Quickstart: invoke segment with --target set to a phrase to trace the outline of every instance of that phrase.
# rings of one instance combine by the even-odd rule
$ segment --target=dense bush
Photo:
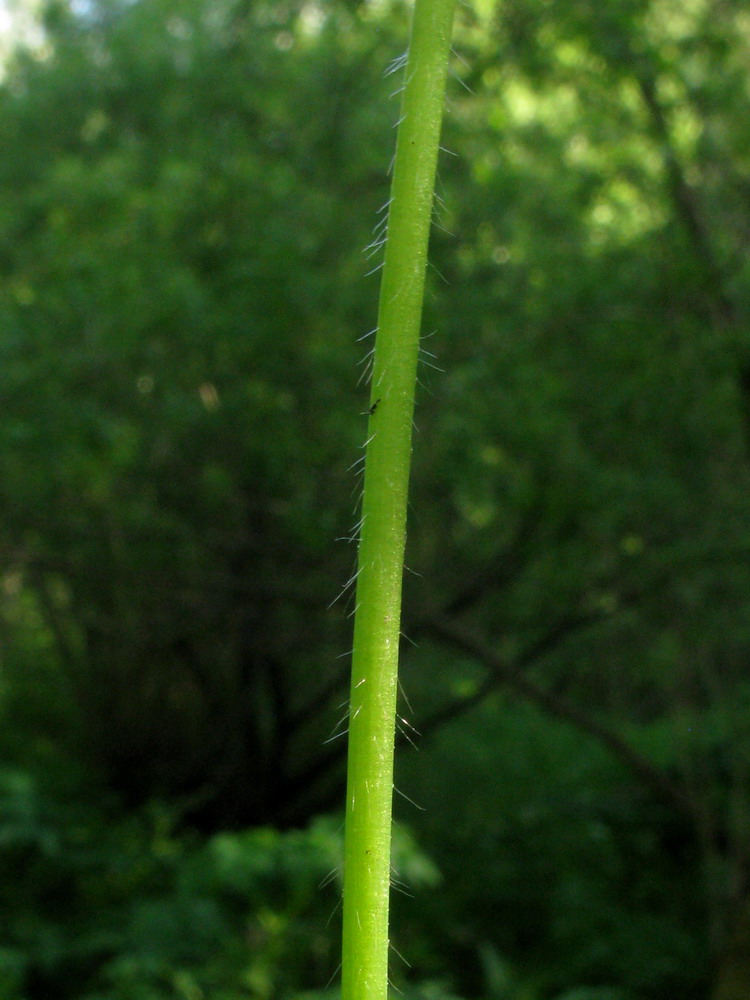
[[[330,916],[336,905],[336,881],[341,847],[337,821],[318,820],[308,831],[280,834],[268,829],[217,835],[205,841],[192,834],[175,835],[170,814],[159,806],[131,815],[77,798],[74,802],[42,790],[29,773],[5,770],[0,777],[0,861],[3,926],[0,972],[5,1000],[54,996],[73,1000],[190,998],[205,995],[223,999],[286,997],[303,981],[323,987],[337,965],[337,930]],[[331,889],[322,893],[318,888],[330,875]]]

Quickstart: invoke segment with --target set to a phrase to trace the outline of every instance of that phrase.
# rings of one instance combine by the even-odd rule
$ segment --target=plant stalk
[[[350,706],[344,866],[342,1000],[386,1000],[388,988],[388,927],[393,770],[402,581],[415,388],[430,223],[455,0],[415,0],[393,174],[372,375],[358,563]]]

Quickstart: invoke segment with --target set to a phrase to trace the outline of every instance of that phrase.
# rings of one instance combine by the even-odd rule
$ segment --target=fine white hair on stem
[[[445,201],[440,194],[435,190],[433,197],[433,205],[437,205],[442,210],[446,210],[446,205]]]
[[[389,939],[389,946],[394,952],[401,961],[409,968],[413,967],[398,950],[393,943]]]
[[[445,373],[445,369],[443,369],[432,361],[427,360],[428,356],[430,358],[437,359],[437,356],[433,353],[420,346],[419,351],[419,359],[424,365],[432,369],[441,373]]]
[[[360,366],[366,363],[374,354],[375,348],[373,347],[357,362],[357,366]]]
[[[328,738],[323,741],[323,746],[337,739],[341,736],[348,732],[348,726],[344,726],[344,724],[349,717],[349,705],[347,704],[344,713],[332,729]]]
[[[437,330],[433,330],[429,333],[422,336],[418,352],[419,361],[425,366],[441,373],[446,371],[431,361],[426,358],[436,359],[436,355],[422,346],[422,342],[431,338],[437,333]],[[431,395],[433,394],[429,381],[423,381],[421,377],[422,365],[418,369],[417,381],[420,386]]]
[[[339,593],[329,604],[326,610],[330,610],[341,598],[343,596],[353,587],[361,570],[360,566],[353,574],[350,578],[344,585],[342,589]]]
[[[382,234],[378,239],[374,240],[364,248],[363,252],[369,261],[375,254],[385,246],[386,242],[386,234]]]
[[[403,686],[400,677],[398,679],[398,686],[401,693],[404,699],[409,710],[413,713],[413,709]]]
[[[373,228],[373,235],[374,237],[369,246],[364,249],[366,253],[370,247],[383,245],[388,229],[389,216],[385,215],[377,222]]]
[[[386,243],[387,239],[387,233],[385,235],[369,244],[364,250],[367,260],[371,259]]]
[[[355,506],[353,510],[353,514],[356,514],[362,507],[363,496],[364,494],[363,488],[360,488]],[[359,481],[355,485],[355,491],[358,485],[363,484],[363,477],[361,477]]]
[[[366,383],[371,379],[373,368],[373,362],[371,359],[363,370],[357,382],[357,386],[361,385],[363,382]]]
[[[446,285],[450,286],[450,282],[448,280],[431,261],[428,260],[428,264],[432,269],[443,281]]]
[[[413,732],[416,736],[422,736],[419,730],[403,716],[397,716],[398,719]]]
[[[475,96],[475,92],[468,83],[461,78],[452,68],[449,71],[451,78],[457,81],[470,95]]]
[[[408,59],[408,49],[396,57],[389,63],[384,72],[384,76],[387,77],[398,71],[406,66]]]
[[[330,987],[335,978],[340,971],[342,967],[342,963],[340,962],[329,979],[324,988],[325,991]],[[329,922],[333,915],[337,910],[340,903],[337,904],[329,918]]]
[[[365,277],[368,277],[380,270],[384,266],[382,261],[369,271],[365,273]]]
[[[356,603],[352,610],[347,614],[347,618],[351,618],[355,617],[358,611],[359,607],[359,603]]]
[[[408,732],[401,724],[402,720],[408,727],[410,725],[404,717],[397,716],[396,727],[405,739],[411,744],[414,749],[418,751],[419,749],[411,736]]]
[[[433,213],[432,224],[435,228],[440,230],[447,235],[452,237],[455,236],[455,233],[445,227],[440,220],[436,213]]]
[[[354,481],[354,486],[352,486],[349,496],[353,497],[356,492],[361,500],[362,488],[364,481],[365,471],[364,466],[358,471]],[[349,542],[358,542],[363,523],[359,520],[352,530],[351,534],[347,538],[341,540]],[[355,515],[360,508],[358,506],[354,508]]]
[[[357,494],[357,504],[354,509],[353,513],[356,513],[360,508],[363,492],[363,488],[365,471],[364,466],[356,473],[354,486],[350,492],[350,498],[356,494]],[[356,531],[346,540],[351,541],[355,541],[359,539],[359,531]]]
[[[390,877],[390,886],[396,891],[409,898],[414,898],[412,893],[406,884],[401,880],[392,876]]]
[[[432,203],[431,218],[431,222],[433,226],[451,236],[455,235],[443,222],[444,216],[448,214],[447,207],[443,198],[435,192]]]
[[[364,248],[363,253],[366,255],[367,259],[371,259],[373,255],[383,247],[387,241],[389,216],[387,214],[380,218],[373,227],[373,240]]]
[[[318,889],[323,889],[336,879],[340,874],[342,870],[342,865],[336,865],[328,873],[320,882],[318,885]]]
[[[407,801],[413,806],[420,811],[426,811],[425,807],[421,806],[413,800],[403,792],[394,784],[392,789]]]
[[[361,384],[369,379],[372,373],[375,349],[373,346],[356,365],[363,366],[362,371],[357,381],[357,386],[361,385]]]
[[[466,58],[462,56],[458,50],[452,45],[450,51],[452,56],[453,56],[461,62],[468,68],[470,67],[470,64]]]
[[[406,77],[400,87],[393,91],[389,96],[391,98],[401,94],[408,86],[412,79],[414,75],[414,71],[413,69],[410,76]]]
[[[347,726],[346,728],[324,740],[322,745],[326,745],[334,741],[344,735],[348,734],[349,730]]]
[[[387,979],[388,986],[399,995],[403,996],[403,992],[395,985],[389,975]]]
[[[353,541],[358,539],[361,533],[362,526],[365,520],[364,515],[356,522],[352,529],[352,532],[348,540]]]
[[[342,896],[337,901],[333,909],[330,914],[326,923],[326,927],[330,926],[331,921],[338,910],[342,905]],[[338,967],[334,972],[325,989],[327,989],[333,979],[341,968],[341,963]]]
[[[431,357],[436,359],[437,355],[432,352],[421,346],[420,345],[419,350],[419,354],[427,355]]]
[[[389,215],[390,214],[386,213],[373,225],[373,231],[376,235],[380,231],[387,228]]]
[[[416,382],[420,389],[426,391],[430,395],[434,395],[430,387],[422,380],[420,375],[418,373],[416,377]]]

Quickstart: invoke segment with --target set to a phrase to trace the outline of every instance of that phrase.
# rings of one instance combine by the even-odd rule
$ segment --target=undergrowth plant
[[[371,362],[371,388],[358,559],[350,705],[344,870],[342,973],[342,1000],[385,1000],[388,988],[388,926],[393,767],[402,581],[415,388],[428,242],[451,33],[455,0],[416,0],[407,55],[391,67],[405,75],[391,190],[382,240],[385,248],[375,341]]]

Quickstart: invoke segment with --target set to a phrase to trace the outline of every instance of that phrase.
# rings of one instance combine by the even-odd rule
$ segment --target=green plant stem
[[[358,566],[350,709],[344,870],[342,1000],[386,1000],[388,985],[388,925],[393,765],[402,579],[415,386],[428,242],[451,31],[455,0],[415,0],[393,176],[372,377]]]

